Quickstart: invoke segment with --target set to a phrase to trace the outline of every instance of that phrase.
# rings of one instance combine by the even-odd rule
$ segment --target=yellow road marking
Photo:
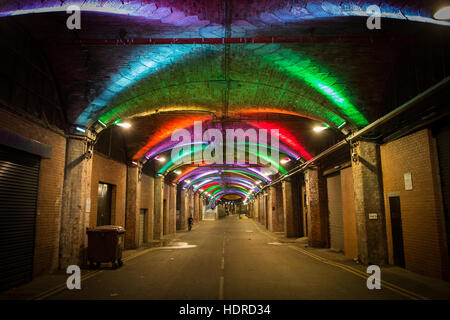
[[[359,277],[366,279],[370,276],[366,273],[353,267],[335,262],[319,256],[305,250],[289,244],[288,248],[295,250],[312,258],[326,264],[337,267],[344,270],[349,272]],[[382,287],[385,287],[392,291],[409,298],[413,300],[430,300],[429,298],[425,297],[403,288],[396,285],[387,281],[381,280]],[[274,240],[279,240],[277,237],[273,236],[256,224],[255,220],[251,220],[259,230],[265,235],[270,238]]]
[[[64,290],[68,288],[67,287],[66,283],[65,283],[43,292],[30,299],[33,300],[43,300]],[[153,248],[151,248],[143,250],[143,251],[131,256],[122,259],[123,262],[129,261],[142,255],[155,250],[159,248],[157,247]],[[82,274],[81,281],[82,281],[86,280],[95,276],[103,272],[103,270],[97,270],[93,271],[89,271],[83,275]]]

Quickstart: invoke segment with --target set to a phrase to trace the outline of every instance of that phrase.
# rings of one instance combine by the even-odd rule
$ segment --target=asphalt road
[[[103,269],[99,272],[92,274],[81,282],[81,290],[64,290],[46,299],[213,299],[234,299],[238,300],[257,299],[406,299],[407,297],[389,289],[373,290],[367,289],[365,279],[343,269],[314,259],[307,255],[295,250],[290,245],[277,243],[257,227],[255,222],[231,216],[217,221],[205,221],[191,231],[177,235],[175,246],[163,248],[153,249],[125,262],[122,268],[115,270]]]

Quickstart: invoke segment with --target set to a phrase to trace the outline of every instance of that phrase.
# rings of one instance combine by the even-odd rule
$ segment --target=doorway
[[[389,203],[391,219],[392,236],[394,256],[394,264],[401,267],[405,267],[404,247],[403,242],[402,222],[401,215],[400,201],[400,197],[396,196],[394,197],[389,197]]]
[[[329,224],[330,248],[336,251],[343,252],[344,250],[344,233],[343,218],[342,201],[341,178],[340,173],[338,173],[327,177],[327,190],[328,200]]]
[[[112,185],[104,183],[99,183],[98,188],[98,194],[97,217],[97,226],[110,225],[111,223],[111,217],[112,189]]]

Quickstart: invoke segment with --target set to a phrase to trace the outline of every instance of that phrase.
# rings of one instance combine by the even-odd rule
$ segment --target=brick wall
[[[388,196],[394,193],[400,195],[400,200],[403,234],[405,260],[406,268],[425,275],[441,278],[448,278],[448,259],[443,238],[444,223],[442,206],[439,189],[437,171],[435,167],[436,156],[430,131],[426,129],[381,146],[381,153],[386,214],[386,222],[389,256],[389,262],[393,264],[393,250],[391,224]],[[410,171],[412,175],[413,190],[405,190],[404,175]]]
[[[41,159],[37,209],[34,262],[34,276],[53,271],[58,268],[59,240],[62,198],[66,145],[66,138],[62,135],[23,118],[19,116],[0,109],[0,127],[29,139],[35,140],[52,147],[52,155],[51,159]]]
[[[98,153],[94,153],[92,168],[91,193],[90,227],[95,227],[97,223],[97,212],[98,190],[98,186],[99,182],[106,183],[113,185],[113,195],[111,211],[111,223],[116,225],[125,226],[125,216],[126,194],[126,181],[127,171],[126,164],[124,164],[108,158]]]
[[[146,225],[144,228],[144,242],[150,242],[153,238],[153,231],[154,225],[153,227],[154,204],[154,178],[145,174],[142,175],[141,194],[140,207],[143,209],[147,209],[145,220]]]

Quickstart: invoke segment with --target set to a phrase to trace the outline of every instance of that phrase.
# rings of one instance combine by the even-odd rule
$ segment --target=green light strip
[[[290,76],[301,80],[323,94],[337,106],[339,110],[358,126],[364,126],[368,124],[367,120],[362,114],[349,100],[345,95],[344,90],[338,87],[338,83],[343,82],[336,77],[331,76],[329,71],[326,70],[317,63],[312,61],[301,53],[290,49],[281,49],[269,54],[263,50],[261,51],[267,54],[261,55],[262,59],[266,61],[271,65],[275,66],[282,72]],[[337,123],[331,119],[329,115],[325,116],[338,126],[342,125],[343,121]]]

